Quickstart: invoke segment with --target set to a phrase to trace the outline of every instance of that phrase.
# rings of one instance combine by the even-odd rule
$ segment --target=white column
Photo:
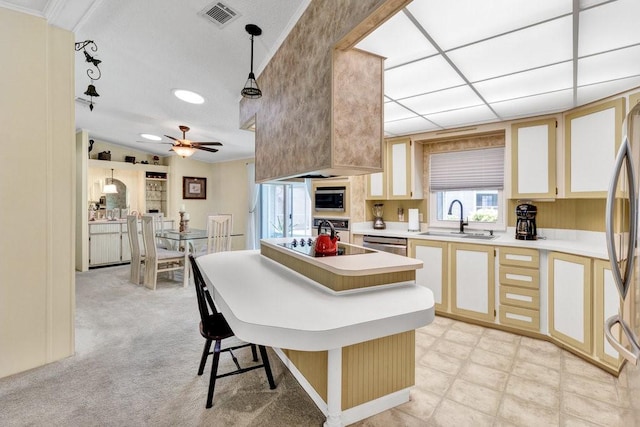
[[[327,418],[324,427],[342,427],[341,414],[341,393],[342,363],[342,348],[328,350],[328,365],[327,374],[328,378],[327,393]]]

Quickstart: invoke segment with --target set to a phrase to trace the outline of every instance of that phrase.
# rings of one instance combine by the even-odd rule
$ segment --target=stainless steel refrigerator
[[[636,104],[629,112],[623,125],[623,139],[617,156],[613,175],[609,187],[606,206],[606,233],[607,245],[612,271],[613,280],[617,288],[621,301],[618,313],[605,319],[605,335],[608,342],[623,358],[637,366],[640,355],[640,257],[638,251],[639,231],[640,173],[640,104]]]

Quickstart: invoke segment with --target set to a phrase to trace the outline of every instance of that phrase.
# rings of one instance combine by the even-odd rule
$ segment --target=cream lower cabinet
[[[122,254],[121,243],[121,223],[110,223],[108,224],[90,224],[89,229],[89,266],[96,266],[120,263]]]
[[[416,270],[416,283],[426,287],[433,292],[436,312],[445,312],[449,311],[448,291],[448,244],[445,242],[421,240],[409,240],[408,247],[409,256],[423,261],[423,268]]]
[[[498,309],[500,322],[502,324],[528,330],[539,332],[540,326],[539,254],[538,250],[523,248],[499,247],[499,261],[500,305]]]
[[[614,348],[607,341],[604,334],[604,323],[606,319],[616,314],[618,314],[622,303],[614,281],[609,261],[598,259],[594,261],[593,293],[594,311],[594,337],[595,355],[599,360],[615,369],[619,369],[622,363],[622,359]],[[620,331],[618,330],[618,340],[620,340]]]
[[[457,314],[485,321],[493,322],[495,318],[495,250],[493,246],[450,243],[450,256],[451,312]]]
[[[555,252],[550,252],[548,256],[549,270],[548,282],[549,298],[548,302],[549,314],[549,332],[551,336],[568,345],[590,355],[592,348],[592,276],[592,259],[584,257]]]

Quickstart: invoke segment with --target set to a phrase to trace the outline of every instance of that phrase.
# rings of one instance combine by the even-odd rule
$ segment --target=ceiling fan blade
[[[175,141],[177,141],[179,140],[173,137],[168,135],[163,135],[166,137],[171,139]]]
[[[219,142],[192,142],[192,145],[196,146],[197,145],[205,146],[209,145],[218,146],[222,146],[223,144]]]
[[[214,153],[220,151],[217,149],[210,148],[198,146],[193,146],[194,148],[199,149],[205,151],[212,152]]]

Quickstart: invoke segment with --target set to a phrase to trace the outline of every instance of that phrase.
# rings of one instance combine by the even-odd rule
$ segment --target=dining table
[[[170,244],[172,249],[177,250],[186,250],[190,253],[196,253],[196,246],[202,243],[206,244],[208,237],[208,231],[204,229],[191,228],[187,231],[181,232],[175,229],[169,230],[160,230],[156,232],[156,237],[159,239],[163,239]],[[231,237],[243,236],[243,233],[232,233]]]

